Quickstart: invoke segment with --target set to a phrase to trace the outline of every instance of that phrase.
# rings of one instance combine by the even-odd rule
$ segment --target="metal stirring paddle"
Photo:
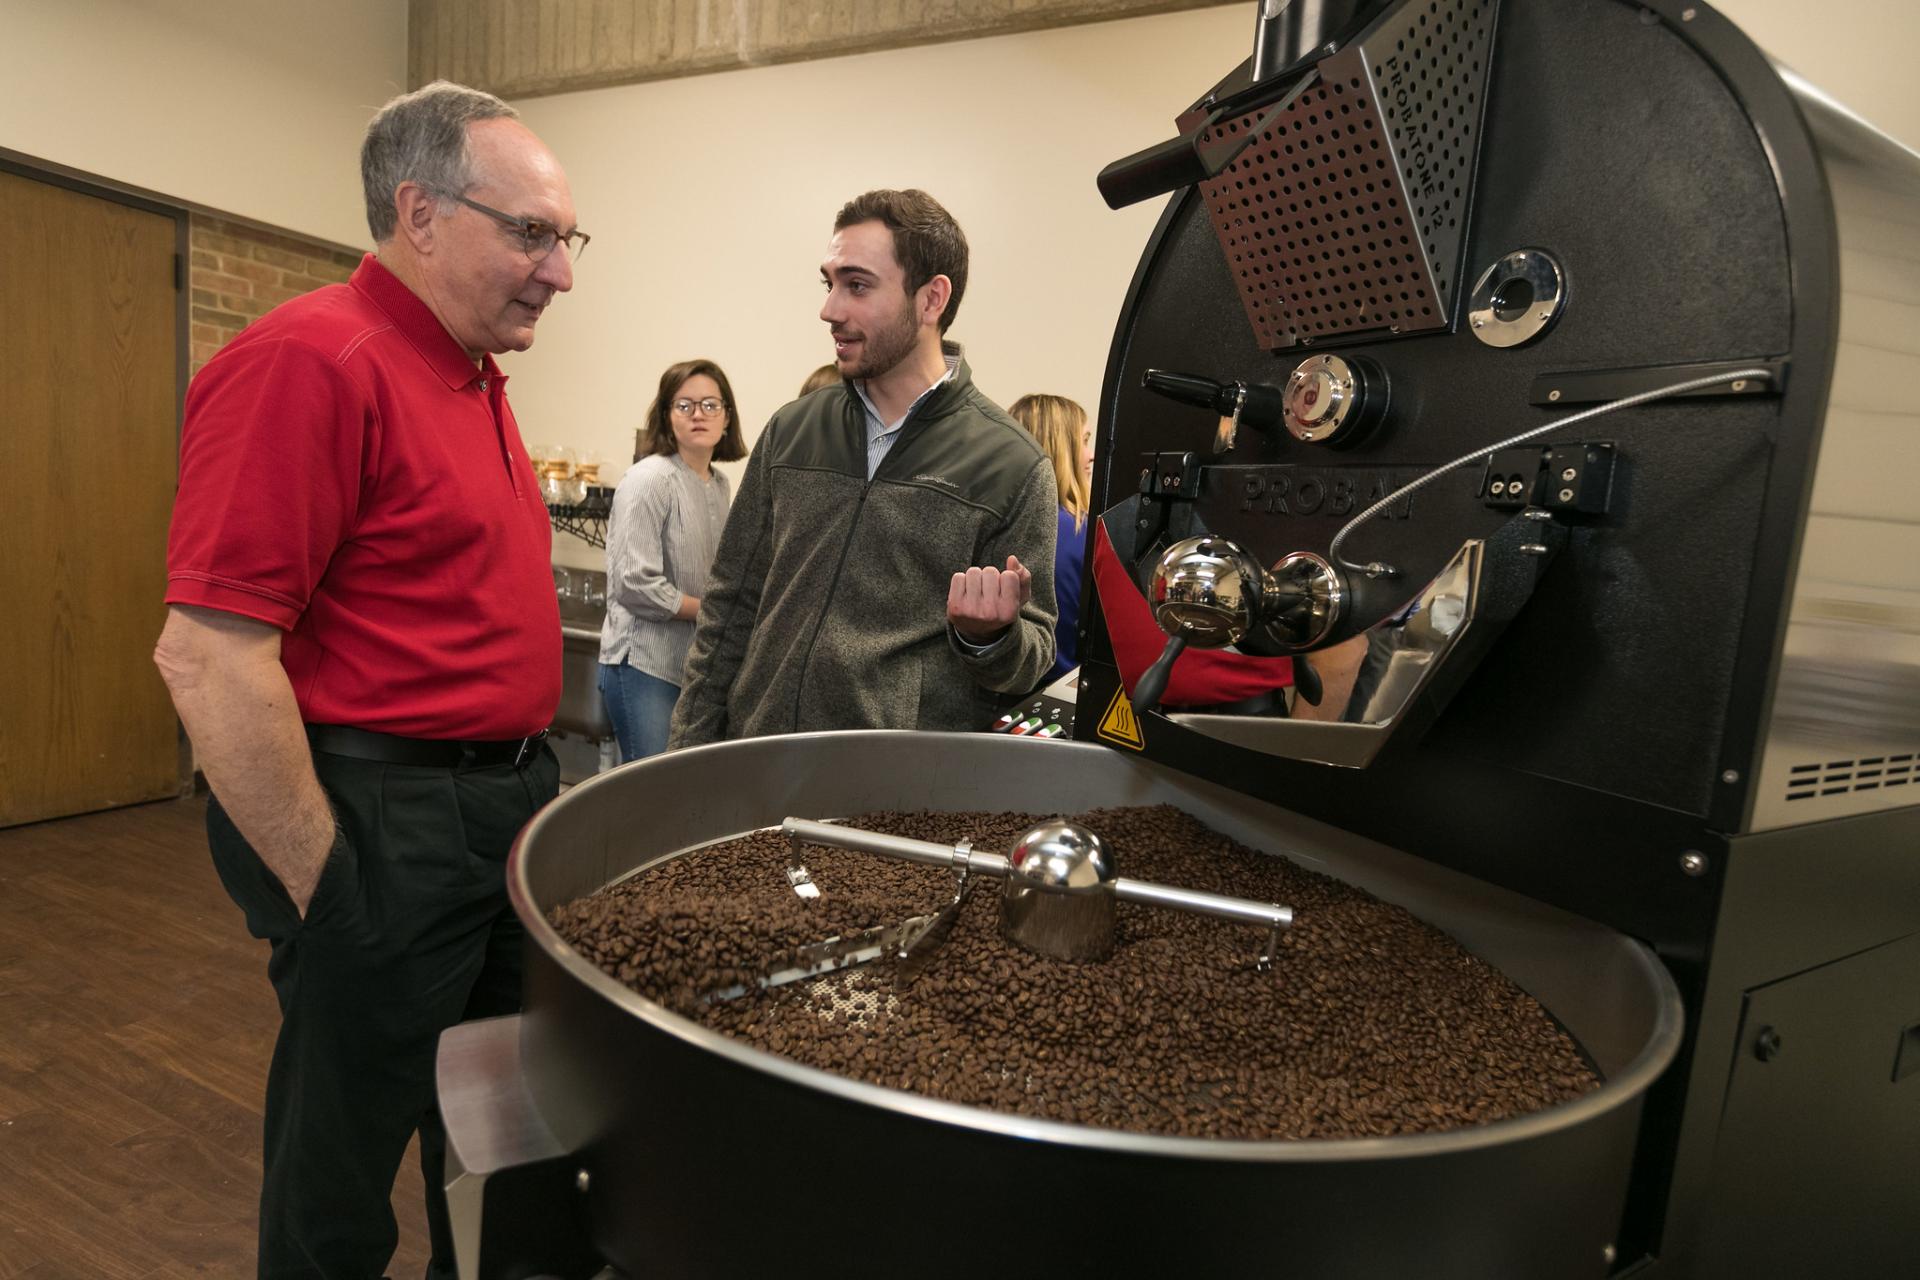
[[[1071,961],[1099,960],[1112,952],[1119,901],[1197,913],[1267,927],[1267,940],[1255,968],[1269,969],[1282,932],[1291,927],[1293,913],[1290,907],[1131,879],[1117,875],[1110,851],[1093,831],[1064,819],[1049,820],[1022,834],[1006,856],[975,851],[970,840],[947,845],[789,816],[781,826],[795,849],[794,867],[801,844],[815,844],[875,854],[1002,879],[1001,928],[1007,939],[1040,954]],[[814,885],[802,867],[798,879],[790,869],[789,881]]]

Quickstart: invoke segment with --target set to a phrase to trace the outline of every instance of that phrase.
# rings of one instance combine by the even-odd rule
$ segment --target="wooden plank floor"
[[[266,974],[267,944],[252,939],[213,871],[204,836],[204,799],[171,801],[0,831],[0,1280],[171,1280],[191,1276],[244,1278],[254,1276],[261,1108],[278,1013]],[[422,1274],[428,1252],[416,1151],[410,1149],[393,1197],[402,1239],[388,1272],[398,1279]]]

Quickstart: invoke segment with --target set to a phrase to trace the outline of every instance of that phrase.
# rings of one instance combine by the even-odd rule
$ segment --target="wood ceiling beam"
[[[415,87],[440,77],[512,98],[530,97],[783,62],[1208,7],[1228,0],[410,0],[409,77]]]

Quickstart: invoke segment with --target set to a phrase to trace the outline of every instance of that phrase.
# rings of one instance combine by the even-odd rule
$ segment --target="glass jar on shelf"
[[[544,502],[551,506],[569,506],[578,504],[573,477],[575,457],[572,450],[562,446],[553,446],[547,452],[539,470],[541,489]]]
[[[602,483],[600,476],[601,460],[597,452],[590,450],[580,450],[575,465],[575,478],[579,484],[581,495],[580,502],[589,503],[609,496],[599,490]]]

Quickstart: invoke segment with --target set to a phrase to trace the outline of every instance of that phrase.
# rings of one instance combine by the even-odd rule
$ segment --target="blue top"
[[[1047,681],[1056,679],[1077,666],[1077,629],[1081,608],[1087,544],[1091,521],[1084,520],[1076,527],[1075,516],[1062,506],[1058,512],[1054,581],[1058,611],[1056,630],[1056,659]]]

